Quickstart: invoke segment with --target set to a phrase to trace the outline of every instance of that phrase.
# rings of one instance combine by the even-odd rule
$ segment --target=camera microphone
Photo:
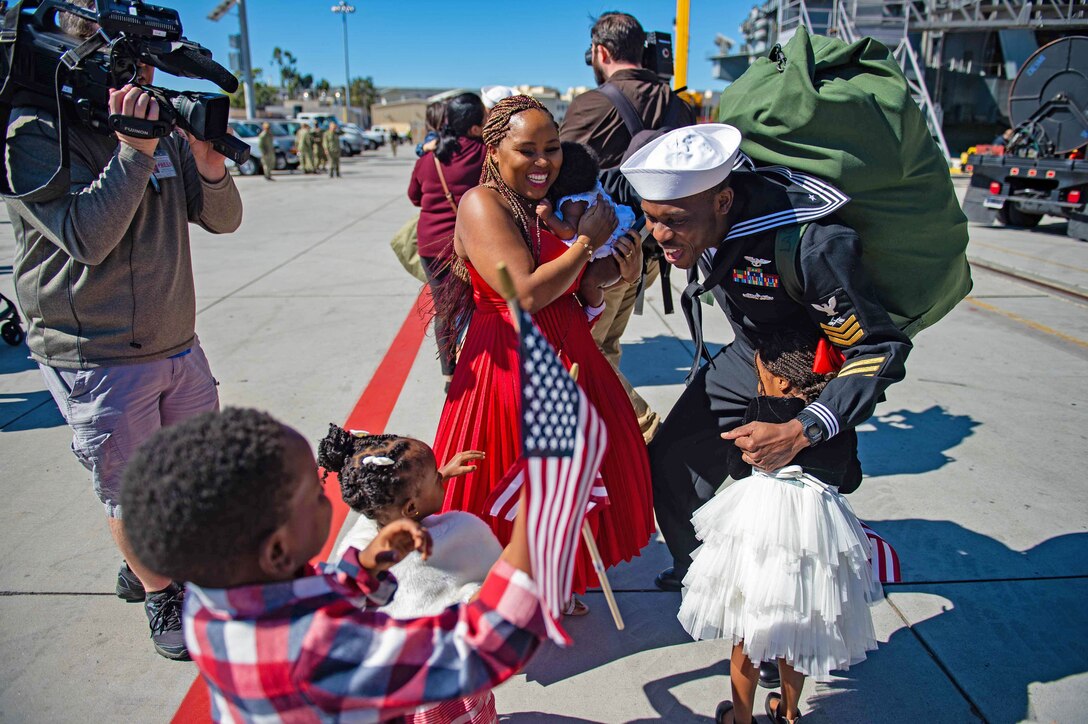
[[[184,41],[180,43],[171,43],[175,48],[169,52],[145,55],[147,62],[170,74],[178,76],[206,79],[214,83],[228,93],[234,93],[239,87],[238,79],[224,67],[212,59],[210,52],[200,46]]]

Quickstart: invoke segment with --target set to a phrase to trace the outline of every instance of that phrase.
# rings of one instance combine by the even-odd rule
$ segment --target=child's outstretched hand
[[[552,202],[546,198],[542,198],[537,204],[535,212],[538,218],[542,221],[548,222],[551,218],[553,216],[554,210]]]
[[[468,461],[484,459],[486,455],[483,451],[469,450],[462,451],[453,456],[439,471],[444,479],[458,477],[477,470],[477,466],[473,465],[466,465]]]
[[[429,532],[419,523],[410,519],[404,518],[392,522],[383,527],[376,536],[359,555],[359,563],[373,575],[386,570],[400,561],[412,551],[418,550],[425,561],[430,555],[433,543]]]

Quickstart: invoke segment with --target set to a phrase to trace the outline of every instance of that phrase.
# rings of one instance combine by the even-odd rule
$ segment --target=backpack
[[[640,198],[620,171],[620,166],[636,151],[651,141],[668,132],[687,125],[685,112],[686,104],[675,91],[670,92],[670,98],[664,115],[656,128],[649,129],[645,127],[637,110],[631,102],[616,85],[605,83],[597,88],[615,107],[631,137],[620,163],[614,167],[601,170],[600,182],[616,203],[624,204],[635,211],[636,219],[642,218]],[[670,282],[670,265],[660,262],[660,273],[664,313],[671,314],[674,310]],[[663,253],[651,235],[643,238],[644,266],[646,261],[663,258]],[[642,314],[643,309],[644,291],[641,280],[635,304],[635,314]]]
[[[784,48],[775,45],[768,58],[760,58],[722,94],[717,120],[737,127],[743,135],[741,149],[759,166],[780,165],[821,177],[852,198],[838,213],[839,218],[858,232],[862,243],[861,264],[871,278],[880,301],[898,328],[911,337],[940,319],[970,292],[972,282],[965,252],[968,241],[967,222],[954,191],[946,160],[934,141],[896,60],[885,46],[869,37],[852,43],[809,34],[802,26]],[[801,235],[797,226],[781,229],[776,242],[776,259],[779,270],[795,270]],[[799,280],[783,277],[784,289],[801,304]]]

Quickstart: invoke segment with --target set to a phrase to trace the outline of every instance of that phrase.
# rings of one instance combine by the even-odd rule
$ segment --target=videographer
[[[642,64],[646,33],[637,19],[627,13],[607,12],[597,18],[591,30],[591,45],[587,60],[592,66],[596,82],[602,87],[608,84],[618,89],[634,109],[644,129],[656,129],[666,120],[672,94],[668,83]],[[612,100],[599,88],[574,97],[560,128],[561,140],[581,143],[591,148],[598,156],[602,170],[618,168],[632,139],[632,135]],[[621,339],[635,307],[639,286],[620,283],[605,292],[605,308],[592,330],[593,337],[604,355],[613,365],[631,400],[645,440],[648,444],[660,425],[659,416],[620,373]],[[646,257],[642,287],[647,289],[658,276],[660,267],[658,259]],[[681,104],[684,116],[680,125],[695,123],[694,115],[686,104]],[[635,207],[636,216],[642,213]]]
[[[94,131],[66,113],[63,119],[68,137],[71,181],[68,191],[44,200],[5,199],[16,238],[14,272],[19,302],[30,324],[26,341],[62,414],[73,431],[72,452],[92,474],[95,491],[105,507],[110,531],[125,560],[117,576],[116,594],[126,601],[144,601],[155,649],[165,658],[188,659],[180,621],[183,586],[142,566],[131,554],[121,526],[120,489],[123,470],[136,449],[158,429],[219,406],[216,383],[195,333],[195,296],[188,223],[196,223],[212,233],[231,233],[240,225],[243,205],[221,155],[204,142],[178,131],[158,140]],[[14,107],[8,129],[5,164],[9,187],[18,193],[45,185],[61,163],[61,144],[56,115],[40,108]],[[109,91],[109,112],[151,121],[159,118],[158,102],[137,86],[130,85]],[[62,11],[58,25],[67,34],[86,39],[98,30],[94,23]],[[140,65],[138,83],[151,84],[155,68]],[[94,8],[92,0],[76,0],[81,7]]]

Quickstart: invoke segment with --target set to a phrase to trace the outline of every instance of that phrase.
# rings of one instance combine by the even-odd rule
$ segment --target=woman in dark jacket
[[[420,258],[433,290],[445,275],[445,268],[452,255],[453,234],[456,218],[456,205],[469,189],[478,185],[485,157],[485,147],[481,139],[485,110],[480,97],[472,93],[464,93],[450,99],[447,104],[437,148],[424,154],[417,160],[408,189],[409,200],[421,209],[417,232]],[[442,370],[448,381],[453,374],[454,358],[439,351]],[[449,332],[446,320],[435,316],[435,333],[440,342]]]

